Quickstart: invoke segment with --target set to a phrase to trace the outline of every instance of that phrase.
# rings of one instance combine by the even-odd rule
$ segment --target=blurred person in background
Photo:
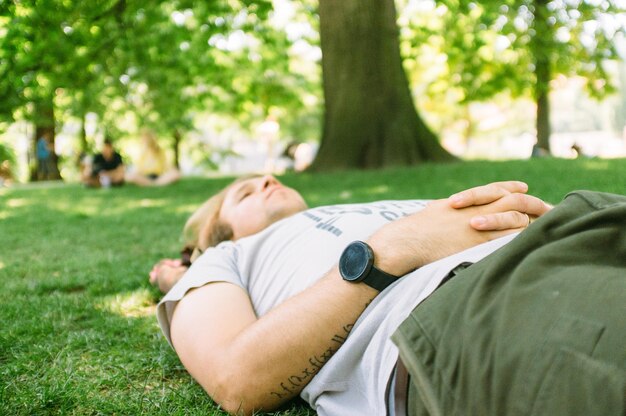
[[[141,186],[164,186],[175,182],[180,179],[180,172],[175,168],[168,166],[166,155],[163,149],[159,146],[154,133],[150,130],[144,130],[142,133],[142,145],[138,159],[134,163],[133,168],[126,176],[126,181]]]
[[[53,178],[52,150],[53,150],[50,138],[50,132],[46,130],[38,140],[36,146],[37,168],[37,180],[48,180]]]
[[[108,137],[104,142],[101,152],[95,155],[92,161],[85,160],[82,176],[82,181],[85,186],[98,188],[100,187],[107,188],[114,186],[120,186],[124,184],[125,168],[121,155],[114,149],[112,141]]]

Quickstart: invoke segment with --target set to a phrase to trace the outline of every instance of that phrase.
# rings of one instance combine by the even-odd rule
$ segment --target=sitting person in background
[[[0,164],[0,187],[4,186],[5,185],[10,185],[13,180],[13,175],[11,167],[11,162],[8,160],[3,160]]]
[[[126,175],[126,181],[141,186],[162,186],[170,184],[180,179],[180,174],[178,170],[174,168],[168,168],[168,166],[165,153],[158,143],[153,132],[149,130],[144,130],[142,134],[142,145],[139,157],[134,165],[134,169]]]
[[[288,169],[292,169],[297,172],[301,172],[308,168],[313,161],[317,152],[316,146],[306,142],[298,142],[294,141],[287,145],[281,157],[286,158],[289,162]]]
[[[120,186],[124,184],[125,169],[123,161],[121,156],[114,148],[111,140],[107,138],[104,142],[101,152],[95,155],[90,164],[85,158],[85,161],[82,176],[82,183],[89,187],[100,187],[107,188],[113,186]]]
[[[54,150],[50,140],[51,134],[48,130],[37,140],[36,148],[37,162],[37,180],[48,180],[53,179],[54,165],[53,167],[52,156]]]

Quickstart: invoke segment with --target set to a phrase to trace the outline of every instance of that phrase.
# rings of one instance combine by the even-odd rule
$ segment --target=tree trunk
[[[81,119],[81,130],[79,136],[79,154],[82,155],[86,155],[89,151],[87,138],[86,127],[86,113],[83,113]]]
[[[386,166],[415,164],[424,161],[447,161],[455,159],[439,143],[437,138],[418,116],[410,93],[400,54],[394,0],[320,0],[319,6],[325,109],[323,135],[318,155],[312,166],[313,170],[327,170],[357,168],[377,168]]]
[[[32,146],[34,158],[34,163],[30,168],[30,180],[35,181],[39,180],[37,173],[39,170],[39,162],[36,156],[37,140],[46,133],[50,139],[51,152],[50,156],[52,167],[52,171],[50,175],[47,179],[61,179],[58,163],[58,156],[55,151],[55,126],[54,111],[52,99],[47,101],[35,103],[35,133],[32,142]]]
[[[548,18],[550,14],[547,8],[548,0],[535,0],[534,7],[535,5],[533,26],[535,30],[532,45],[535,64],[535,83],[536,119],[537,141],[537,146],[545,151],[546,154],[550,154],[550,137],[551,133],[550,120],[549,95],[549,85],[551,78],[551,61],[549,52],[551,47],[548,44],[553,38],[552,30],[548,23]]]
[[[174,143],[173,141],[174,160],[174,164],[175,168],[179,170],[180,168],[180,144],[182,140],[181,132],[177,129],[175,129],[173,133]]]
[[[465,149],[468,149],[472,141],[473,135],[475,130],[475,126],[473,122],[470,105],[470,103],[466,103],[463,107],[465,118],[466,123],[467,121],[466,127],[463,132],[464,134],[464,139]]]
[[[537,67],[536,72],[537,78],[536,95],[536,119],[537,141],[537,145],[549,154],[550,152],[550,138],[551,134],[549,100],[549,82],[550,78],[549,71],[550,71],[548,62],[537,62]]]

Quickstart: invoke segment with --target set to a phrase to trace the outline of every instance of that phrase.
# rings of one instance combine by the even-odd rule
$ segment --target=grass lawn
[[[0,189],[0,415],[75,414],[223,414],[190,378],[160,333],[153,313],[160,294],[148,284],[147,273],[157,259],[178,255],[180,231],[185,220],[195,207],[231,180],[189,178],[167,188],[139,188],[130,186],[108,190],[85,189],[77,185],[42,184]],[[587,189],[626,194],[626,160],[544,160],[504,162],[472,162],[444,165],[427,165],[417,168],[331,174],[290,174],[281,178],[285,183],[299,189],[311,206],[333,203],[370,201],[384,199],[429,198],[444,197],[462,189],[495,180],[520,179],[528,182],[532,193],[554,203],[573,189]],[[315,414],[297,402],[276,415],[304,415]]]

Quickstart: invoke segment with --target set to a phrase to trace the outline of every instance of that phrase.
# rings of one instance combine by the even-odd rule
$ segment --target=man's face
[[[108,144],[105,144],[102,149],[102,154],[107,160],[112,158],[114,153],[114,151],[112,145]]]
[[[270,175],[253,178],[234,184],[227,192],[220,214],[220,219],[231,226],[233,231],[233,239],[237,239],[257,233],[277,221],[304,210],[307,208],[306,204],[301,195],[293,189],[282,185],[277,179]]]

